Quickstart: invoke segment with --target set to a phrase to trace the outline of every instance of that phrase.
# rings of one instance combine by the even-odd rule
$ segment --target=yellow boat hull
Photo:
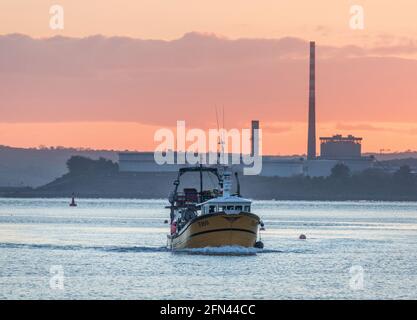
[[[168,236],[169,242],[172,249],[202,248],[209,247],[237,246],[253,248],[257,240],[258,228],[260,220],[257,215],[250,213],[231,214],[219,213],[214,213],[197,217],[190,221],[178,234]]]

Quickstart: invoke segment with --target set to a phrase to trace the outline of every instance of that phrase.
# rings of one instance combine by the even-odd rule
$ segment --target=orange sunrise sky
[[[350,134],[363,137],[364,152],[417,150],[417,0],[226,0],[82,0],[1,0],[0,6],[0,145],[31,147],[42,145],[124,150],[154,150],[153,134],[157,129],[174,127],[177,120],[185,120],[188,128],[216,128],[215,105],[225,107],[225,128],[248,128],[252,119],[260,119],[263,130],[263,152],[267,154],[304,154],[306,150],[308,94],[308,41],[315,40],[317,47],[317,135]],[[57,4],[64,8],[64,30],[50,29],[50,7]],[[350,7],[360,4],[364,10],[364,30],[350,29]]]

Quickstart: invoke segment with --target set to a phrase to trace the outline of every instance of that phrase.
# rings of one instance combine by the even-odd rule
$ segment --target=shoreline
[[[417,197],[394,197],[390,198],[382,197],[300,197],[296,196],[292,197],[264,198],[248,197],[252,200],[257,201],[291,201],[300,202],[304,201],[319,202],[325,201],[326,202],[358,202],[362,201],[369,202],[417,202]],[[167,200],[167,198],[156,197],[145,197],[126,195],[95,194],[94,194],[80,194],[76,195],[76,199],[108,199],[113,200],[117,199],[122,200]],[[71,199],[71,194],[44,194],[40,193],[22,194],[0,194],[0,199]]]

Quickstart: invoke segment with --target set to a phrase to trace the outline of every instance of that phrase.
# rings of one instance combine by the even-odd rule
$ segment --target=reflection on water
[[[314,299],[366,299],[417,298],[417,203],[381,202],[316,202],[256,201],[253,208],[265,223],[266,231],[262,233],[263,250],[231,247],[195,249],[173,253],[166,247],[168,227],[164,222],[168,215],[165,200],[137,200],[79,199],[77,208],[70,208],[68,199],[0,199],[0,299],[81,299],[90,298],[141,299]],[[364,290],[353,290],[349,285],[350,275],[349,270],[354,265],[364,269]],[[50,288],[51,266],[61,266],[64,274],[64,290],[55,290]],[[306,234],[307,240],[298,240],[300,234]]]

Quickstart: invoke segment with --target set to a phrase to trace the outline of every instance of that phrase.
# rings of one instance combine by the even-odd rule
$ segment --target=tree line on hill
[[[413,173],[408,165],[402,165],[396,172],[391,173],[378,168],[373,168],[360,172],[351,172],[348,166],[341,163],[333,167],[330,176],[324,177],[295,176],[289,177],[240,176],[242,196],[256,199],[297,200],[374,200],[417,201],[417,175]],[[133,173],[119,172],[119,167],[117,163],[104,158],[96,160],[81,156],[72,156],[67,162],[68,173],[50,183],[38,188],[13,192],[10,196],[67,196],[74,192],[79,196],[91,197],[109,197],[166,198],[171,188],[175,173]]]
[[[403,165],[393,174],[377,168],[373,168],[360,172],[351,172],[348,166],[341,163],[334,166],[331,171],[331,175],[327,177],[296,176],[292,177],[242,177],[243,190],[247,191],[248,196],[263,199],[321,199],[325,200],[335,199],[404,200],[417,200],[417,175],[413,174],[408,165]],[[105,175],[116,176],[119,169],[117,163],[102,158],[95,160],[79,156],[73,156],[67,162],[70,177],[86,175],[90,176]],[[155,179],[155,184],[164,184],[162,177],[160,181]],[[168,185],[171,181],[165,181]]]
[[[107,174],[109,175],[118,173],[119,169],[118,164],[110,160],[100,157],[97,161],[90,158],[81,156],[72,156],[66,163],[68,170],[68,176],[90,175],[88,176],[97,175]]]
[[[417,201],[417,176],[413,174],[409,166],[403,165],[395,173],[390,173],[377,168],[373,168],[360,172],[353,172],[345,165],[341,163],[336,165],[332,168],[331,175],[327,177],[313,177],[305,176],[283,177],[255,177],[243,177],[242,182],[242,190],[256,199],[317,200],[399,200],[410,200]]]

